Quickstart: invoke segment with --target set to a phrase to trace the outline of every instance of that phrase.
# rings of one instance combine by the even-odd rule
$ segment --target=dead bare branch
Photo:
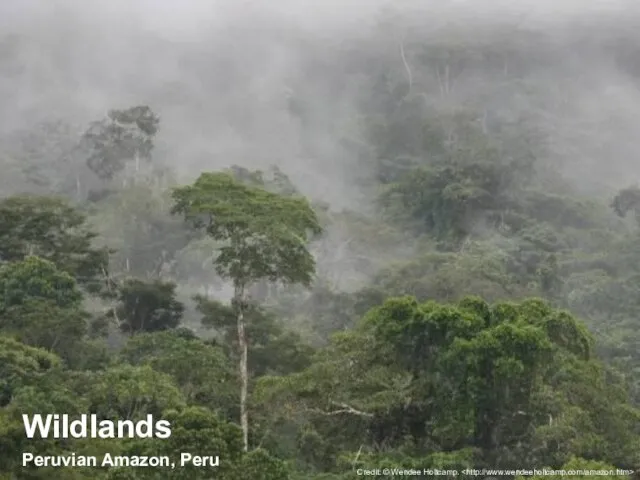
[[[361,411],[354,408],[344,403],[330,401],[329,403],[332,405],[341,408],[338,410],[326,411],[318,409],[307,409],[308,411],[316,413],[327,416],[330,416],[342,414],[350,414],[365,417],[372,418],[375,416],[370,413]]]

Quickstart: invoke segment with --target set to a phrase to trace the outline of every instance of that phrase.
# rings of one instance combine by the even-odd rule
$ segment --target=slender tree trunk
[[[448,62],[445,67],[445,91],[448,96],[450,92],[450,67]]]
[[[245,286],[236,286],[235,297],[237,320],[238,341],[240,358],[239,359],[239,366],[241,383],[240,400],[240,419],[243,436],[244,451],[248,452],[248,432],[249,428],[247,403],[248,391],[248,344],[246,336],[244,315],[245,307]]]
[[[78,175],[76,175],[76,196],[78,200],[80,200],[82,196],[82,192],[80,176]]]

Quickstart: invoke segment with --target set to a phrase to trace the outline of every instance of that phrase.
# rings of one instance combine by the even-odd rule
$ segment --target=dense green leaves
[[[183,229],[181,220],[170,215],[170,196],[168,191],[158,189],[155,185],[139,182],[110,195],[96,203],[91,209],[93,214],[88,218],[99,237],[100,241],[114,250],[110,258],[110,265],[113,270],[142,278],[158,278],[172,270],[172,263],[177,253],[188,244],[189,232]]]
[[[329,438],[343,450],[357,450],[359,441],[369,455],[386,455],[390,452],[408,451],[413,458],[441,453],[461,456],[463,451],[472,452],[472,464],[489,468],[496,465],[516,469],[524,465],[561,464],[569,460],[570,452],[592,458],[616,458],[620,465],[633,465],[636,454],[627,444],[637,442],[638,411],[626,405],[623,384],[606,374],[599,363],[591,358],[591,335],[567,312],[555,310],[540,300],[529,300],[519,304],[501,303],[490,306],[477,297],[466,298],[456,305],[440,305],[434,302],[419,303],[410,297],[390,299],[370,312],[353,332],[337,336],[308,370],[285,379],[261,378],[259,398],[273,410],[273,415],[291,419],[301,416],[309,429]],[[551,439],[563,430],[580,431],[569,446]],[[629,421],[623,435],[631,435],[635,440],[609,437],[625,421]],[[445,468],[443,458],[435,468]],[[525,450],[522,445],[531,445],[533,450]],[[613,444],[619,453],[612,454]]]
[[[248,299],[249,289],[258,287],[260,282],[282,283],[286,285],[301,284],[306,287],[310,286],[315,270],[315,260],[307,248],[308,235],[318,234],[322,231],[315,213],[304,197],[292,196],[290,192],[273,193],[266,189],[263,177],[260,172],[253,173],[237,168],[230,173],[203,173],[193,185],[174,189],[173,196],[175,203],[173,213],[182,215],[195,230],[204,230],[211,239],[221,243],[213,260],[215,271],[224,279],[232,282],[234,288],[232,307],[237,329],[237,353],[240,377],[240,415],[245,452],[249,447],[248,401],[249,379],[249,343],[251,339],[247,336],[245,315],[256,310]],[[219,325],[228,327],[228,316],[221,308],[215,308],[227,321]],[[276,179],[276,188],[283,179],[280,174]]]
[[[4,265],[0,271],[0,288],[2,292],[2,301],[0,308],[4,311],[16,306],[22,305],[32,298],[36,298],[49,301],[56,306],[63,308],[78,306],[82,298],[81,293],[77,290],[75,278],[65,272],[59,271],[53,263],[30,255],[23,261]]]
[[[310,284],[314,263],[306,248],[307,233],[320,233],[315,214],[304,198],[286,197],[238,182],[228,173],[207,173],[200,176],[193,186],[182,187],[174,191],[175,206],[173,211],[184,216],[186,220],[197,228],[203,229],[215,240],[228,243],[221,245],[215,263],[215,268],[221,276],[232,279],[238,284],[246,285],[263,278],[273,281]]]
[[[11,262],[20,260],[29,255],[35,255],[52,262],[59,268],[73,276],[79,284],[93,291],[99,291],[104,285],[104,274],[108,265],[106,249],[95,249],[92,242],[96,234],[87,229],[84,215],[63,200],[55,198],[28,196],[15,196],[0,201],[0,262]]]
[[[262,450],[256,450],[244,455],[242,448],[242,437],[240,429],[235,425],[223,421],[204,408],[198,407],[192,407],[178,411],[176,410],[166,412],[165,417],[172,425],[172,435],[167,441],[131,441],[125,443],[124,453],[131,455],[167,455],[179,462],[182,452],[193,452],[192,455],[211,457],[215,466],[203,467],[188,463],[181,467],[177,465],[175,469],[153,468],[133,470],[124,468],[110,470],[107,479],[112,480],[155,479],[164,478],[182,480],[218,478],[222,480],[239,480],[248,476],[260,480],[286,480],[288,476],[287,468],[282,462],[272,457]]]
[[[175,298],[175,284],[160,281],[146,282],[134,279],[128,279],[119,289],[118,305],[110,312],[110,316],[118,320],[120,329],[124,332],[130,334],[165,330],[177,327],[184,311],[184,305]]]
[[[181,337],[177,332],[163,332],[150,334],[142,334],[132,337],[121,352],[123,360],[134,365],[149,365],[156,371],[170,375],[179,387],[187,402],[206,406],[214,410],[230,411],[235,402],[236,374],[228,358],[225,357],[220,349],[206,344],[196,338],[189,339]]]
[[[166,409],[179,407],[184,405],[183,395],[168,375],[152,369],[149,365],[135,366],[124,364],[97,373],[90,379],[91,383],[88,390],[87,396],[91,403],[91,411],[98,414],[102,418],[127,419],[137,420],[143,418],[148,414],[159,416]]]
[[[26,260],[0,265],[0,331],[14,335],[27,344],[52,350],[67,356],[87,332],[87,322],[89,315],[81,307],[82,295],[76,284],[76,280],[69,274],[56,268],[53,263],[30,255]]]

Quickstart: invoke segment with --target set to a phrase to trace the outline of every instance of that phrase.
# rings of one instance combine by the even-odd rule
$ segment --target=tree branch
[[[339,410],[327,411],[329,412],[318,409],[309,409],[309,411],[327,416],[337,415],[346,413],[349,414],[371,418],[375,417],[373,414],[355,409],[347,404],[338,402],[330,401],[329,403],[332,405],[340,408]]]
[[[352,463],[352,468],[356,468],[355,467],[360,457],[364,445],[362,443]]]
[[[407,78],[409,85],[409,93],[411,93],[412,85],[412,74],[410,68],[406,59],[404,48],[404,38],[402,38],[400,42],[400,50],[401,58],[407,74]]]

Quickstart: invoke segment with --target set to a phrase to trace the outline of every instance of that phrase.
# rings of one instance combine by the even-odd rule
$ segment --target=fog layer
[[[344,137],[359,138],[363,135],[358,117],[372,83],[371,73],[385,72],[407,79],[399,47],[403,41],[409,68],[417,52],[411,45],[429,39],[436,45],[451,41],[466,45],[517,51],[522,59],[520,84],[501,85],[499,81],[468,66],[456,73],[455,89],[448,93],[447,104],[483,103],[490,119],[505,111],[522,113],[541,130],[552,161],[567,163],[574,179],[585,186],[609,186],[640,174],[636,165],[640,101],[638,89],[637,34],[639,5],[621,1],[579,2],[421,2],[420,6],[407,2],[320,2],[95,1],[29,1],[0,4],[0,96],[3,100],[0,129],[4,137],[32,127],[41,120],[62,119],[83,130],[88,122],[103,115],[107,109],[148,103],[163,118],[156,155],[188,178],[205,169],[215,169],[235,163],[253,168],[276,163],[309,195],[331,203],[335,207],[365,208],[369,200],[354,186],[354,179],[368,176],[366,161],[355,161],[369,152],[345,146]],[[414,89],[430,90],[425,72],[413,72]],[[292,114],[293,101],[303,113]],[[541,91],[535,96],[527,95],[533,88]]]

